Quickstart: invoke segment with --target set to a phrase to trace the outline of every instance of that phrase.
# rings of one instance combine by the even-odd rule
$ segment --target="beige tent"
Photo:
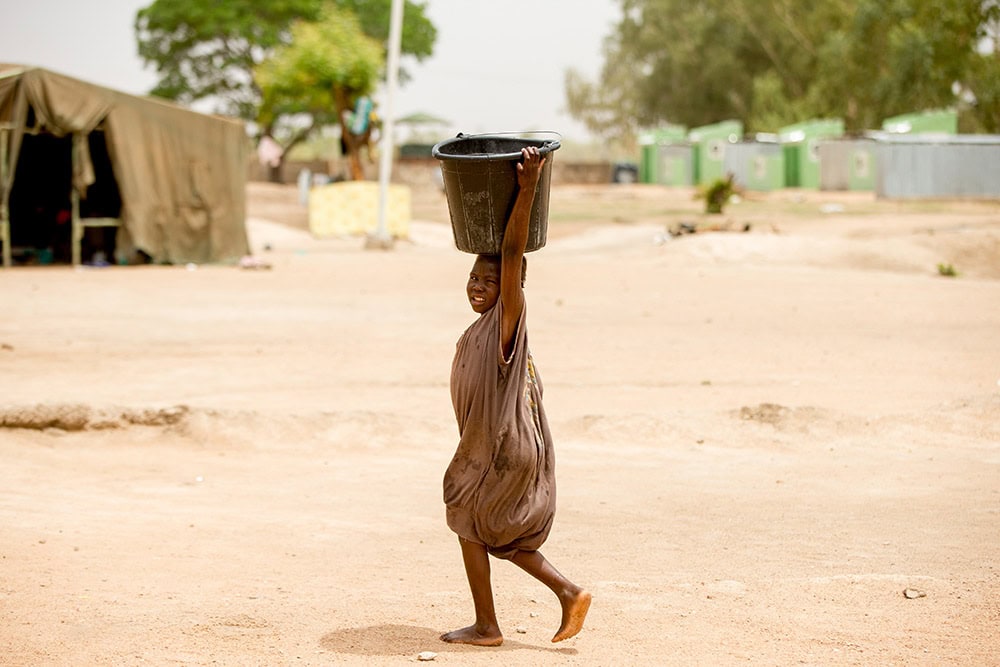
[[[84,262],[94,257],[121,262],[185,263],[234,262],[248,252],[245,215],[247,140],[243,122],[202,114],[159,100],[130,95],[37,68],[0,64],[0,242],[3,246],[4,265],[11,265],[11,247],[33,252],[45,262],[60,261]]]

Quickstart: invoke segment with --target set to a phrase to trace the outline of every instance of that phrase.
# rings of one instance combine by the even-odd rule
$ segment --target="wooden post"
[[[71,232],[72,262],[74,267],[82,264],[82,244],[86,228],[103,228],[112,227],[117,228],[121,227],[122,222],[120,218],[99,217],[92,217],[80,218],[80,194],[75,186],[75,182],[71,182],[71,205],[72,209],[71,220],[72,227]],[[77,149],[77,141],[81,136],[86,138],[86,135],[75,134],[71,151],[73,170],[74,175],[78,173],[80,167],[79,162],[82,158]]]
[[[80,158],[77,148],[77,136],[75,132],[72,137],[71,146],[71,162],[72,166],[70,186],[71,190],[71,239],[72,265],[75,267],[81,265],[81,253],[82,229],[80,225],[79,208],[79,194],[76,189],[73,176],[78,172],[78,163]]]

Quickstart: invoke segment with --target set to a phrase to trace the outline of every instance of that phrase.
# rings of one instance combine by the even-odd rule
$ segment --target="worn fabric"
[[[15,166],[30,106],[39,125],[56,136],[81,135],[81,139],[99,126],[105,131],[109,154],[122,201],[120,243],[143,251],[157,263],[234,263],[250,251],[245,224],[245,193],[248,147],[244,124],[238,120],[198,113],[161,100],[130,95],[41,69],[0,64],[0,122],[14,126],[8,145],[7,163]],[[85,197],[87,185],[94,181],[88,153],[81,149],[79,164],[74,166],[73,185]],[[4,202],[13,185],[12,181],[1,183]],[[77,141],[78,148],[86,147],[86,141]],[[13,170],[4,172],[12,180]]]
[[[451,375],[451,394],[460,436],[458,447],[444,477],[444,497],[448,526],[462,538],[485,545],[491,554],[501,558],[511,558],[517,550],[537,550],[546,540],[553,522],[556,501],[553,445],[542,401],[543,387],[530,354],[526,329],[526,309],[522,310],[510,359],[505,359],[500,345],[502,308],[499,303],[472,323],[457,342]]]

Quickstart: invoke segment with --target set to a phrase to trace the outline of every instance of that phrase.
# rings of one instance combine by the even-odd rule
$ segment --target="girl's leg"
[[[499,646],[503,640],[496,617],[490,579],[490,566],[488,553],[485,546],[459,538],[464,564],[474,603],[476,619],[474,625],[443,634],[440,638],[445,642],[471,644],[483,646]]]
[[[518,551],[511,560],[517,565],[544,584],[558,596],[562,610],[561,625],[551,641],[556,642],[575,636],[581,629],[591,602],[591,594],[568,580],[551,565],[539,551]]]

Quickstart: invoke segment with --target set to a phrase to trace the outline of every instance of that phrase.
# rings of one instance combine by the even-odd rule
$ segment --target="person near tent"
[[[460,434],[459,443],[443,479],[447,524],[457,534],[475,609],[475,624],[441,635],[442,641],[496,647],[504,641],[495,612],[490,576],[490,556],[509,560],[547,586],[557,595],[561,606],[561,624],[551,641],[559,642],[580,632],[591,601],[591,594],[564,577],[538,551],[550,533],[555,511],[555,489],[553,443],[542,402],[542,384],[528,347],[523,283],[526,270],[525,252],[531,209],[544,160],[536,147],[522,148],[522,161],[517,164],[518,192],[503,235],[500,255],[477,255],[465,288],[471,307],[480,317],[467,328],[458,341],[451,371],[451,395]]]

